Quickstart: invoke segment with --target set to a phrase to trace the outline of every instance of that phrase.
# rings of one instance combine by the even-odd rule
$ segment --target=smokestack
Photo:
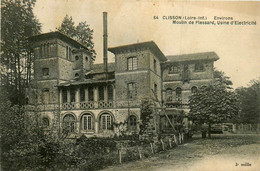
[[[104,68],[104,72],[106,73],[106,77],[107,79],[108,65],[107,50],[107,36],[108,38],[107,31],[107,12],[103,12],[103,58]]]

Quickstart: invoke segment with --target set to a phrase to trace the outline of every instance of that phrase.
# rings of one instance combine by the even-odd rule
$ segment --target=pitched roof
[[[131,44],[121,46],[113,47],[108,48],[109,51],[116,54],[117,53],[123,50],[129,50],[138,48],[143,47],[147,47],[162,61],[166,61],[167,59],[160,49],[159,48],[155,43],[154,41],[146,41],[148,42],[144,42]]]
[[[55,37],[60,39],[66,42],[68,42],[75,46],[77,48],[83,48],[87,50],[89,50],[86,46],[79,42],[60,32],[56,31],[55,32],[51,32],[35,35],[28,38],[29,41],[37,41],[46,39],[53,38]]]
[[[115,80],[116,79],[103,80],[87,79],[88,80],[80,81],[82,80],[78,81],[76,81],[72,80],[74,81],[70,81],[62,83],[61,82],[58,86],[57,84],[58,87],[67,86],[79,85],[90,84],[96,84],[94,83],[98,84],[103,83],[114,82]]]
[[[211,60],[215,61],[219,59],[218,55],[214,52],[201,52],[203,53],[199,53],[185,54],[181,55],[165,56],[169,59],[166,62],[166,63],[171,62],[181,62],[188,61],[205,60]]]
[[[93,64],[92,69],[92,73],[103,73],[104,71],[104,64],[102,63],[98,63],[100,64]],[[108,72],[114,72],[115,70],[115,63],[108,63]]]

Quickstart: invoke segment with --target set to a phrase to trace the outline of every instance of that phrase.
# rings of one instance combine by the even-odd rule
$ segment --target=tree
[[[234,116],[238,115],[239,109],[239,104],[238,106],[239,101],[237,95],[232,91],[231,91],[229,86],[232,82],[227,79],[229,77],[224,77],[224,73],[217,71],[217,76],[212,83],[207,86],[200,88],[195,94],[190,97],[189,104],[190,110],[189,115],[189,119],[194,123],[198,125],[207,124],[208,126],[208,133],[209,139],[211,136],[211,128],[212,124],[216,124],[221,123],[228,119],[230,119]]]
[[[56,170],[52,168],[55,166],[54,159],[56,159],[60,148],[60,144],[59,139],[54,139],[52,133],[45,130],[40,113],[34,112],[29,113],[25,109],[17,105],[12,105],[8,98],[7,94],[1,91],[0,98],[0,128],[1,166],[3,170]]]
[[[143,136],[144,138],[149,140],[153,139],[153,134],[151,128],[154,128],[154,112],[155,114],[154,102],[150,99],[142,99],[141,108],[140,114],[141,112],[140,119],[140,129],[139,134]]]
[[[60,32],[64,34],[81,43],[86,46],[93,57],[94,59],[96,55],[95,49],[94,51],[93,35],[93,31],[94,30],[90,29],[90,25],[88,25],[86,21],[82,22],[81,22],[76,26],[71,16],[66,15],[63,20],[60,27],[56,29]]]
[[[28,1],[20,0],[1,0],[1,5],[1,61],[0,61],[3,68],[3,72],[1,72],[1,84],[5,89],[3,90],[9,92],[9,98],[13,104],[22,104],[24,95],[24,89],[25,85],[30,81],[31,75],[33,57],[28,42],[27,38],[33,35],[40,33],[41,25],[35,17],[33,13],[33,8],[35,4],[36,0],[26,0]]]
[[[241,102],[241,108],[240,117],[238,122],[243,123],[255,124],[260,122],[260,78],[257,80],[253,80],[251,81],[249,86],[247,87],[241,87],[236,89],[236,91],[239,96],[239,98]]]

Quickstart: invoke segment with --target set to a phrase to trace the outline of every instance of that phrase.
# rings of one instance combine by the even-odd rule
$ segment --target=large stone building
[[[66,129],[73,134],[78,135],[84,134],[88,136],[101,136],[108,135],[116,130],[111,130],[113,124],[127,121],[127,128],[129,132],[138,131],[138,125],[140,118],[140,106],[142,98],[158,99],[158,101],[166,107],[166,112],[171,120],[175,123],[174,117],[181,111],[188,112],[187,104],[189,96],[202,86],[206,85],[213,80],[213,69],[214,61],[218,60],[217,53],[211,52],[185,55],[165,56],[153,41],[108,48],[115,56],[115,62],[106,64],[94,64],[95,59],[90,54],[87,47],[59,32],[52,32],[34,36],[29,38],[34,52],[35,59],[34,64],[34,79],[30,85],[28,93],[29,103],[28,107],[41,113],[42,118],[47,127],[54,130],[59,131]],[[168,122],[162,114],[160,124],[162,129],[167,127]]]

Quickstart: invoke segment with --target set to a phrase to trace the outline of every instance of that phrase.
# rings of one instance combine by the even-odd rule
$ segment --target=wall
[[[178,64],[180,67],[180,72],[176,74],[168,74],[170,66],[163,70],[163,80],[166,81],[181,81],[182,79],[182,74],[184,66],[184,64],[188,64],[188,68],[190,73],[190,79],[193,80],[210,79],[214,78],[213,77],[213,61],[200,61],[201,64],[202,62],[205,70],[202,72],[196,72],[195,69],[195,63],[197,63],[197,61],[193,61],[195,62],[186,62],[178,63],[172,62],[172,65],[174,65]]]
[[[61,124],[61,128],[62,126],[62,121],[65,115],[67,114],[71,114],[75,117],[76,121],[76,128],[75,133],[78,134],[85,134],[88,136],[94,136],[92,135],[101,136],[105,136],[114,135],[114,131],[110,130],[104,132],[99,130],[99,122],[101,114],[105,113],[109,113],[112,117],[113,118],[113,122],[117,123],[117,124],[121,122],[123,123],[127,120],[130,115],[135,115],[137,118],[137,123],[139,122],[140,116],[140,109],[136,108],[137,109],[131,109],[128,115],[128,109],[113,109],[103,110],[99,109],[91,110],[78,110],[66,111],[62,111],[60,116]],[[87,132],[81,129],[82,116],[85,114],[91,114],[93,119],[94,119],[94,127],[93,131],[89,131]],[[137,129],[138,131],[138,126]]]
[[[176,101],[176,88],[179,87],[182,89],[182,101],[184,104],[188,103],[189,97],[190,95],[191,97],[191,88],[195,86],[195,87],[199,88],[205,85],[207,85],[212,81],[213,77],[213,69],[214,65],[213,61],[203,61],[204,71],[200,72],[196,72],[195,69],[195,63],[197,63],[197,60],[193,62],[179,63],[180,68],[180,72],[176,74],[168,74],[169,70],[170,66],[169,66],[163,70],[163,90],[165,90],[170,87],[173,91],[173,101]],[[182,80],[182,71],[183,73],[184,64],[188,64],[188,68],[190,75],[190,81],[184,83]],[[164,99],[165,102],[166,100],[166,92],[164,91],[163,95]],[[173,65],[177,63],[172,62],[172,66]]]
[[[116,100],[121,102],[119,107],[128,107],[127,90],[127,84],[133,82],[137,83],[137,98],[132,101],[139,102],[144,98],[154,98],[154,95],[151,89],[154,89],[154,84],[157,84],[157,90],[158,98],[161,99],[161,82],[160,73],[161,75],[160,63],[157,57],[148,49],[138,49],[134,51],[126,51],[119,54],[116,54],[115,59],[115,78]],[[138,66],[137,70],[129,71],[127,69],[127,58],[135,56],[137,57]],[[156,60],[157,70],[155,73],[154,69],[154,59]],[[130,105],[139,105],[136,103],[130,102]]]

